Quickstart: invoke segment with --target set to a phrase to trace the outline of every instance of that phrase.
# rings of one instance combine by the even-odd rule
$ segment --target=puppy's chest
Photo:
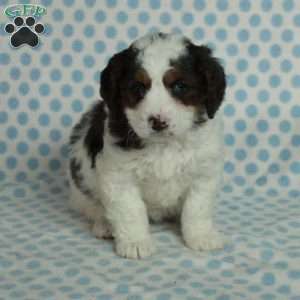
[[[178,202],[189,186],[187,177],[183,175],[181,176],[175,175],[167,180],[161,180],[157,178],[145,178],[143,182],[141,182],[140,186],[144,201],[149,205],[153,207],[172,207],[177,206]]]
[[[194,149],[187,150],[183,147],[178,147],[174,149],[165,148],[157,149],[152,149],[152,152],[147,153],[139,159],[138,167],[136,170],[136,175],[142,189],[143,196],[147,202],[158,203],[164,206],[176,205],[178,199],[184,192],[188,188],[197,169],[195,166],[197,165],[197,156]]]

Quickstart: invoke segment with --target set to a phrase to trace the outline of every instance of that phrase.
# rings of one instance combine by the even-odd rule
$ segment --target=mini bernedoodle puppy
[[[155,250],[155,245],[149,231],[149,220],[156,222],[175,217],[180,220],[183,239],[188,247],[195,250],[208,250],[222,247],[224,241],[222,236],[213,225],[213,206],[220,186],[223,165],[222,141],[222,125],[220,118],[219,108],[223,99],[226,85],[224,70],[208,47],[194,45],[189,39],[177,34],[151,33],[137,40],[128,48],[113,56],[102,73],[100,93],[103,100],[94,104],[73,129],[70,140],[69,182],[71,191],[70,204],[93,222],[93,233],[98,237],[114,237],[117,254],[127,258],[141,258],[151,255]]]

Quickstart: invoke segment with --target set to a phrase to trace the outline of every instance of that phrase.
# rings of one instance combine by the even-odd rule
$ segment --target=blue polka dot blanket
[[[120,299],[136,300],[203,299],[230,300],[235,299],[300,300],[300,38],[300,2],[296,0],[188,0],[68,0],[14,1],[0,0],[0,229],[0,299],[28,299],[32,300],[69,299],[99,300]],[[222,111],[224,116],[224,185],[219,195],[216,217],[217,225],[229,239],[229,244],[222,250],[195,252],[183,246],[178,228],[164,224],[150,227],[159,248],[154,255],[142,260],[128,260],[116,256],[111,242],[94,238],[85,219],[69,209],[67,204],[68,190],[65,176],[68,138],[71,128],[93,101],[99,98],[99,74],[113,53],[125,48],[135,39],[148,31],[182,32],[196,43],[209,45],[225,67],[228,86]]]

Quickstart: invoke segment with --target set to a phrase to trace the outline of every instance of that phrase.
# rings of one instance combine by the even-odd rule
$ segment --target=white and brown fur
[[[226,84],[223,68],[213,56],[210,49],[205,46],[197,46],[181,35],[156,33],[148,35],[136,41],[127,49],[113,56],[102,73],[100,93],[103,100],[96,103],[83,116],[72,132],[70,143],[71,150],[69,174],[71,206],[82,213],[93,222],[93,233],[98,237],[114,237],[116,246],[116,252],[121,256],[129,258],[141,258],[151,255],[155,250],[155,245],[150,234],[149,219],[157,222],[171,217],[180,220],[182,235],[187,246],[195,250],[207,250],[222,247],[223,238],[213,225],[213,207],[220,185],[222,174],[222,127],[218,110],[223,99]]]

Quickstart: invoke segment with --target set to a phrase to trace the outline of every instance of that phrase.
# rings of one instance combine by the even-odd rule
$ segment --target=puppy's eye
[[[180,96],[180,95],[184,95],[189,89],[189,87],[184,81],[180,80],[177,81],[171,85],[171,89],[174,94]]]
[[[146,92],[146,87],[142,82],[134,81],[136,82],[132,82],[129,86],[130,91],[137,97],[139,98],[143,98]]]

